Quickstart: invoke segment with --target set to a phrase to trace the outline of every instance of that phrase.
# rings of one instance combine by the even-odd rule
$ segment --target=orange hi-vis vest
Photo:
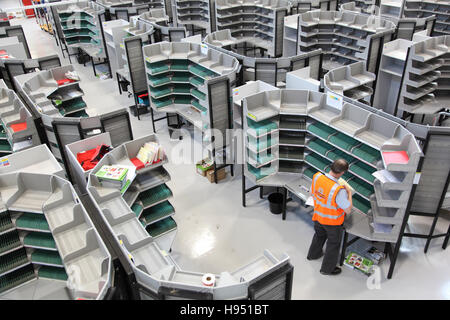
[[[319,172],[313,176],[311,188],[311,194],[314,200],[314,212],[312,220],[318,222],[323,225],[342,225],[345,217],[345,213],[343,209],[339,208],[336,202],[336,197],[338,193],[343,187],[323,174]]]

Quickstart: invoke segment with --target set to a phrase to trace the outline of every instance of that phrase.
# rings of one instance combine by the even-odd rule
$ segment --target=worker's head
[[[332,164],[330,169],[331,169],[330,173],[337,178],[339,178],[348,171],[349,166],[348,162],[344,159],[336,159]]]

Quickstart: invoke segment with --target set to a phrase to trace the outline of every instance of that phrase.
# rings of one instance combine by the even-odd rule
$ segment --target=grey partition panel
[[[436,214],[442,205],[442,199],[445,195],[449,182],[448,180],[450,172],[450,135],[430,132],[428,142],[426,146],[424,161],[421,172],[421,177],[414,196],[411,211],[416,212]]]
[[[147,91],[147,85],[145,67],[143,54],[142,49],[142,42],[141,38],[137,37],[136,38],[126,39],[125,38],[124,42],[128,63],[132,88],[134,93],[139,93]]]
[[[278,85],[277,84],[277,62],[271,62],[259,61],[261,62],[256,61],[255,64],[255,81],[258,80],[268,83],[274,86]]]
[[[8,37],[12,37],[15,36],[17,37],[19,42],[21,42],[24,46],[27,56],[28,59],[31,59],[31,55],[24,32],[22,28],[22,26],[11,26],[5,28],[5,31]]]
[[[39,69],[42,70],[48,70],[52,69],[56,67],[60,67],[61,65],[61,63],[58,55],[53,55],[52,56],[40,58],[38,60]]]
[[[408,40],[412,40],[413,36],[415,32],[416,25],[416,21],[401,21],[401,19],[398,23],[397,28],[397,33],[396,37],[399,38]]]
[[[26,73],[24,63],[22,62],[15,63],[11,62],[6,62],[5,61],[4,66],[6,72],[3,73],[3,79],[8,87],[9,88],[14,90],[17,91],[15,86],[14,79],[15,76],[21,75]]]
[[[115,9],[115,16],[117,20],[120,19],[127,21],[129,21],[129,16],[128,9]]]
[[[231,128],[231,106],[229,86],[229,79],[225,79],[214,83],[208,86],[208,94],[210,98],[210,116],[211,128],[217,129],[221,131],[224,139],[226,136],[226,129]]]
[[[259,280],[249,286],[248,291],[248,295],[250,300],[290,300],[291,296],[293,276],[293,266],[287,263],[286,265],[276,270]]]
[[[378,63],[381,58],[381,52],[383,44],[383,37],[379,37],[375,38],[372,38],[370,42],[368,53],[367,61],[366,65],[367,71],[374,73],[377,73]]]
[[[170,27],[168,30],[169,42],[180,42],[181,40],[182,39],[186,37],[186,33],[184,29],[177,28],[173,29],[174,28],[170,29]]]
[[[132,130],[128,112],[123,112],[123,113],[115,115],[102,118],[101,121],[103,132],[110,132],[111,140],[113,147],[115,147],[123,143],[128,141],[133,140]]]
[[[283,10],[285,11],[276,11],[275,32],[275,41],[274,45],[275,47],[274,51],[275,57],[277,57],[282,56],[283,52],[283,45],[284,25],[284,19],[287,14],[287,10]]]

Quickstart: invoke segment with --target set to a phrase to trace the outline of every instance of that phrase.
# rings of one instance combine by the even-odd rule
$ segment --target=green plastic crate
[[[352,198],[352,202],[354,207],[367,214],[368,212],[371,208],[370,202],[366,200],[360,196],[356,194],[354,194]]]
[[[4,273],[24,264],[28,262],[28,259],[25,248],[21,248],[21,249],[13,251],[0,257],[0,274]]]
[[[206,98],[206,94],[203,93],[196,89],[192,89],[191,91],[192,95],[193,95],[197,98],[201,100],[205,100]]]
[[[56,249],[56,244],[53,237],[51,233],[30,232],[25,236],[24,241],[24,245],[27,246],[32,246],[41,247],[45,248]]]
[[[173,87],[173,92],[178,93],[185,94],[189,94],[190,96],[191,90],[191,86],[188,84],[178,84]]]
[[[310,164],[317,168],[318,168],[323,171],[326,172],[328,168],[331,163],[326,159],[315,154],[310,154],[305,157],[305,161]]]
[[[177,228],[177,225],[175,221],[172,217],[167,217],[169,218],[164,219],[153,224],[147,226],[146,229],[149,234],[153,237],[157,237],[163,234],[176,228]]]
[[[325,142],[318,139],[308,142],[310,143],[308,144],[309,148],[325,156],[327,152],[334,148],[333,146]]]
[[[9,250],[19,247],[21,244],[19,236],[16,230],[13,230],[0,236],[0,253],[3,253]]]
[[[43,263],[56,265],[60,266],[64,266],[61,258],[58,252],[45,250],[37,249],[31,255],[31,261],[35,263]]]
[[[177,95],[176,97],[175,95],[174,103],[177,104],[189,104],[190,106],[191,102],[191,98],[190,94],[189,96],[183,96]]]
[[[150,91],[151,95],[155,97],[153,98],[160,98],[164,96],[168,95],[172,93],[172,86],[168,85],[164,85],[166,86],[163,86],[155,88],[151,88]]]
[[[247,123],[249,128],[254,129],[258,135],[267,132],[277,129],[278,127],[276,123],[269,120],[265,120],[257,122],[251,119],[247,118]]]
[[[348,182],[352,187],[355,191],[364,196],[368,198],[374,193],[374,190],[372,186],[371,185],[356,177],[348,181]]]
[[[358,157],[370,163],[375,164],[379,161],[381,160],[381,152],[371,147],[364,144],[361,145],[353,149],[352,150],[351,152]]]
[[[376,169],[360,161],[350,166],[351,171],[372,183],[374,182],[375,178],[372,174],[376,171]]]
[[[315,122],[317,123],[311,124],[307,127],[307,131],[309,131],[318,136],[326,140],[328,140],[328,137],[336,132],[336,130],[326,125],[319,122]]]
[[[180,82],[189,83],[190,73],[184,73],[178,72],[174,74],[171,79],[172,82]]]
[[[22,228],[38,230],[49,231],[49,226],[47,221],[44,215],[40,214],[32,213],[23,213],[16,221],[16,225],[19,229]]]
[[[29,264],[13,272],[12,272],[0,277],[0,293],[4,292],[8,290],[26,282],[34,278],[35,278],[34,267],[30,264]]]
[[[64,268],[55,267],[49,266],[41,266],[38,271],[38,276],[41,278],[46,278],[65,281],[69,278]]]
[[[158,186],[145,191],[139,194],[139,198],[145,208],[151,206],[156,203],[162,200],[169,198],[172,194],[172,193],[165,183],[162,185]]]
[[[144,210],[142,214],[142,218],[143,220],[146,224],[150,224],[157,220],[161,219],[175,212],[174,208],[173,207],[168,200],[157,205]]]
[[[346,150],[350,150],[357,145],[361,143],[360,142],[342,133],[337,133],[337,134],[330,137],[328,141],[333,144],[336,145],[342,149]]]

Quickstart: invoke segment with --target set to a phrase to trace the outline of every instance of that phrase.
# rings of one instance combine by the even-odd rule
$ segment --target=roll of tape
[[[209,287],[214,286],[215,282],[215,275],[210,273],[206,273],[208,274],[204,274],[202,278],[202,284]]]

